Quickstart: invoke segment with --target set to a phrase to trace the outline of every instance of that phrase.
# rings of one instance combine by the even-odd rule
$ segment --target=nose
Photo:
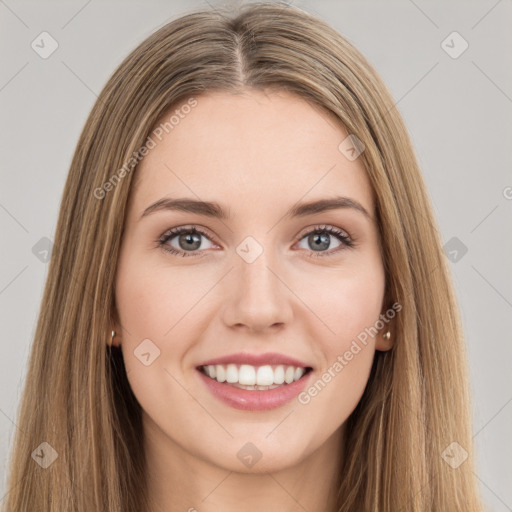
[[[261,332],[270,329],[281,328],[292,320],[292,305],[290,301],[293,294],[286,285],[286,281],[275,259],[270,254],[270,250],[265,250],[258,258],[250,263],[235,255],[235,267],[226,281],[226,293],[227,301],[224,308],[224,320],[228,326],[253,332]]]

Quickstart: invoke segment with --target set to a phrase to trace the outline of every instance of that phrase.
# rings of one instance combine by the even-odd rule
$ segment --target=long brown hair
[[[133,50],[112,75],[96,101],[78,142],[63,194],[47,281],[32,348],[11,459],[5,511],[94,512],[108,511],[139,512],[148,509],[140,406],[131,391],[120,351],[106,345],[115,318],[115,276],[126,208],[140,153],[160,117],[172,107],[209,91],[240,92],[243,88],[289,91],[320,107],[362,141],[366,149],[361,155],[374,191],[386,274],[386,298],[403,306],[394,326],[394,347],[388,352],[376,352],[370,378],[360,403],[348,419],[344,465],[339,492],[339,511],[407,512],[482,510],[473,471],[470,403],[466,357],[458,311],[435,220],[406,128],[389,92],[369,63],[350,43],[326,23],[292,5],[246,4],[232,17],[216,8],[193,12],[163,26]],[[457,467],[445,461],[445,449],[450,446],[469,457]],[[37,456],[49,462],[57,457],[46,469],[36,462]]]

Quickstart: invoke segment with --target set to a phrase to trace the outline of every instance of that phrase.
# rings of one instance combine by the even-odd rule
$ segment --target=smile
[[[233,408],[248,411],[261,411],[274,409],[283,406],[295,398],[304,390],[312,373],[312,368],[308,368],[283,365],[272,365],[254,366],[245,364],[239,365],[233,364],[223,365],[219,364],[202,366],[198,368],[198,374],[212,395],[225,404]]]

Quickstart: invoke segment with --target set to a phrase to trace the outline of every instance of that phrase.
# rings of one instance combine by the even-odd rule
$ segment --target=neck
[[[283,465],[279,470],[265,472],[260,468],[259,472],[243,473],[231,471],[186,450],[177,444],[149,420],[145,421],[144,440],[147,471],[147,490],[152,512],[239,512],[242,503],[244,512],[259,512],[263,510],[278,510],[282,512],[303,512],[307,510],[337,511],[337,495],[340,479],[344,427],[338,430],[320,446],[292,466]]]

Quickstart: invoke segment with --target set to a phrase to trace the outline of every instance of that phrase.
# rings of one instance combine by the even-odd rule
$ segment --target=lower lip
[[[300,379],[292,383],[283,385],[277,388],[266,390],[246,390],[221,383],[214,379],[197,370],[205,384],[212,393],[223,402],[236,409],[256,411],[269,410],[283,406],[297,396],[306,386],[312,372],[311,370]]]

